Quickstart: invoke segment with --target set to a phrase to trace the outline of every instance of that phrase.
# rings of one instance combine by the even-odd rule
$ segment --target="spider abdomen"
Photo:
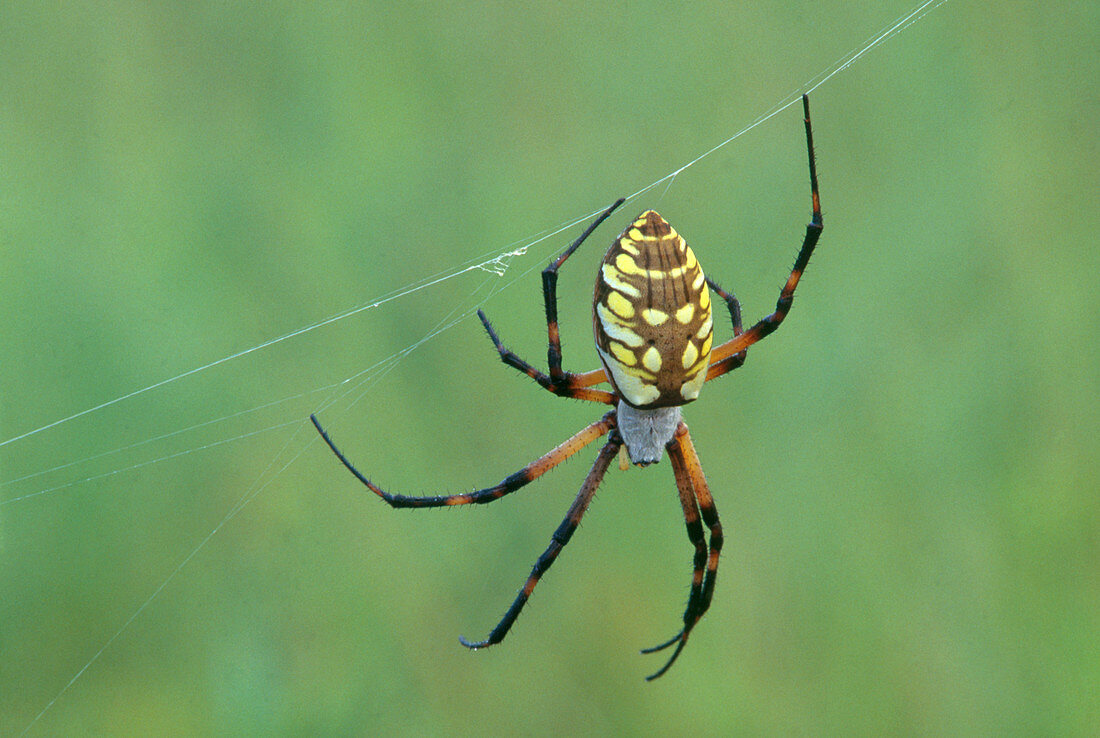
[[[712,342],[712,312],[706,278],[692,250],[678,233],[654,210],[643,212],[614,242],[603,259],[595,286],[593,319],[596,344],[609,380],[626,403],[641,409],[682,405],[697,398],[705,378]]]

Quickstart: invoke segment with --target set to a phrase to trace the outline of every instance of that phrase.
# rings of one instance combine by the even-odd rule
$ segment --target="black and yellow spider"
[[[794,266],[781,291],[774,312],[743,332],[738,300],[705,275],[686,241],[654,210],[639,215],[613,243],[603,259],[594,289],[593,320],[596,344],[603,368],[576,375],[563,370],[557,315],[556,282],[560,266],[624,200],[620,200],[601,214],[560,257],[542,272],[549,341],[547,375],[541,372],[504,347],[482,311],[477,311],[503,362],[526,374],[555,395],[613,405],[604,416],[534,462],[490,488],[457,495],[413,497],[385,492],[356,469],[312,415],[313,424],[340,461],[366,486],[393,507],[428,507],[489,503],[525,486],[605,434],[608,438],[566,516],[508,611],[484,641],[459,640],[473,650],[501,642],[539,581],[572,536],[609,466],[624,446],[633,464],[646,466],[669,454],[690,539],[695,549],[692,584],[681,630],[669,640],[642,652],[651,653],[676,645],[666,664],[646,679],[662,676],[678,658],[694,627],[711,604],[723,536],[719,517],[686,424],[681,419],[681,406],[696,400],[703,384],[743,365],[747,348],[775,330],[790,310],[794,292],[822,230],[808,98],[802,96],[812,200],[812,216]],[[712,349],[712,313],[708,285],[724,300],[732,320],[734,338]],[[612,391],[591,388],[601,382],[610,382]],[[702,524],[711,532],[708,546]]]

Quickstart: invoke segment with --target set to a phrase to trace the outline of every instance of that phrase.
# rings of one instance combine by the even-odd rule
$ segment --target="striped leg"
[[[737,367],[724,360],[737,354],[776,330],[789,312],[793,299],[794,292],[823,229],[823,224],[816,171],[808,97],[803,95],[804,118],[808,155],[812,204],[812,218],[807,226],[803,243],[794,265],[777,302],[775,311],[758,322],[747,331],[712,350],[710,365],[707,374],[707,382]]]
[[[470,649],[479,649],[501,642],[522,610],[541,577],[550,567],[573,534],[611,463],[617,454],[622,443],[617,432],[612,434],[600,452],[565,518],[553,535],[550,545],[538,559],[524,585],[503,618],[484,641],[472,642],[461,636],[459,641]]]
[[[707,277],[707,285],[725,301],[730,315],[735,338],[743,334],[740,304],[736,297],[722,289],[715,281]],[[711,372],[715,372],[714,376],[720,376],[742,366],[747,358],[747,348],[716,363],[712,362],[708,367],[708,380]]]
[[[468,504],[484,504],[494,501],[524,486],[547,472],[614,428],[616,424],[614,411],[610,411],[599,420],[582,430],[549,452],[522,469],[509,476],[495,486],[467,493],[441,496],[409,496],[388,493],[373,483],[355,467],[337,447],[320,424],[315,415],[311,415],[311,420],[325,442],[343,464],[357,479],[394,508],[411,508],[449,506]]]
[[[620,198],[600,215],[570,246],[564,253],[543,270],[542,275],[545,308],[548,330],[548,358],[549,374],[544,374],[503,346],[483,312],[479,310],[478,314],[498,351],[503,362],[530,376],[543,387],[556,394],[562,396],[614,405],[616,401],[611,392],[582,389],[607,379],[602,369],[576,375],[562,370],[562,354],[557,313],[556,286],[558,270],[564,263],[604,220],[626,200]]]
[[[602,213],[564,253],[543,270],[542,275],[546,315],[548,326],[548,362],[550,377],[556,382],[565,382],[567,376],[562,369],[562,355],[557,315],[556,284],[558,270],[564,263],[599,225],[611,215],[626,199],[620,198]]]
[[[503,362],[532,378],[541,386],[560,396],[612,405],[618,402],[612,393],[604,390],[589,389],[584,385],[573,382],[563,385],[555,383],[550,376],[539,371],[503,345],[483,311],[479,309],[478,315],[495,346]],[[600,377],[590,384],[604,380],[603,369],[581,375],[566,375],[571,379],[575,377],[586,377],[600,373]]]
[[[666,446],[676,479],[685,516],[689,538],[695,547],[694,566],[691,590],[683,618],[684,626],[674,637],[663,643],[641,652],[654,653],[676,644],[675,650],[662,668],[646,679],[650,681],[662,676],[674,663],[685,646],[692,630],[709,607],[713,597],[719,558],[724,539],[717,511],[686,425],[681,422],[672,441]],[[709,552],[700,522],[700,514],[710,533]]]

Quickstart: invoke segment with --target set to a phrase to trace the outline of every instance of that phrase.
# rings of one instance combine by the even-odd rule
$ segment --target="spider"
[[[596,280],[593,307],[594,339],[603,368],[583,373],[563,371],[557,312],[556,285],[559,268],[624,200],[612,204],[542,274],[548,333],[548,374],[540,371],[504,346],[482,310],[477,313],[504,363],[519,370],[556,395],[613,406],[609,412],[543,456],[491,487],[461,494],[416,497],[386,492],[363,475],[335,444],[313,414],[311,420],[336,457],[363,484],[395,509],[489,503],[521,488],[606,434],[607,438],[572,505],[507,612],[485,640],[473,642],[460,636],[460,643],[473,650],[502,642],[537,584],[571,538],[612,461],[619,455],[621,468],[627,468],[622,448],[636,466],[648,466],[668,453],[694,554],[692,582],[681,629],[671,638],[641,653],[654,653],[675,646],[664,665],[646,680],[660,678],[678,658],[693,630],[712,602],[723,536],[721,522],[686,424],[681,420],[681,407],[697,399],[703,384],[744,365],[748,347],[775,331],[789,312],[795,289],[823,229],[816,174],[808,96],[802,97],[813,214],[793,268],[781,290],[774,312],[743,332],[739,302],[705,274],[684,239],[656,212],[648,209],[632,221],[606,252]],[[712,313],[708,287],[723,299],[732,321],[733,338],[712,349]],[[591,387],[608,381],[611,391]],[[702,525],[711,533],[708,544]]]

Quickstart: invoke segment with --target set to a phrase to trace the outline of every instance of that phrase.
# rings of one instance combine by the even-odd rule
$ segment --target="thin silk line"
[[[68,421],[114,404],[198,372],[298,335],[432,285],[474,269],[486,269],[496,272],[495,266],[506,271],[511,257],[524,255],[529,247],[592,217],[595,212],[575,220],[519,248],[470,266],[417,287],[402,290],[385,299],[365,305],[176,376],[2,442],[2,447]],[[261,484],[260,480],[284,453],[306,424],[303,419],[300,426],[240,500],[179,564],[123,624],[42,709],[21,733],[25,735],[124,632],[220,530],[276,479],[316,441],[316,437],[311,438],[288,462]],[[927,0],[910,13],[876,35],[859,50],[844,57],[807,90],[808,94],[851,65],[868,51],[917,20],[931,10],[943,4],[948,0]],[[627,199],[631,200],[668,179],[673,178],[683,171],[784,110],[799,99],[795,97],[784,101],[743,129],[678,169],[636,192]],[[417,346],[455,323],[450,324],[416,342]]]

